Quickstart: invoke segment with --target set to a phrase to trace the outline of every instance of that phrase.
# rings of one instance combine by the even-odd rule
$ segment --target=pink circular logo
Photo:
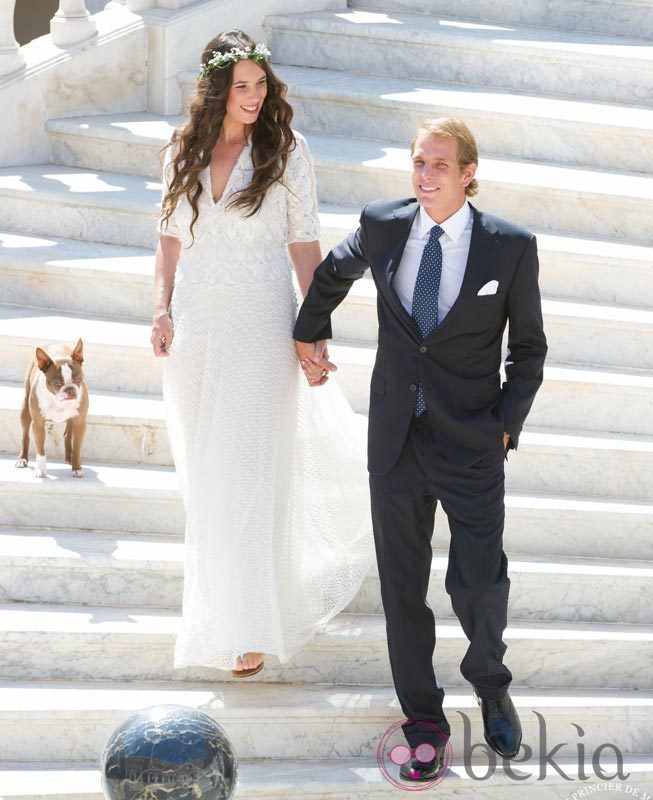
[[[453,759],[453,751],[448,736],[435,724],[419,720],[407,720],[422,727],[430,733],[435,732],[440,739],[447,739],[445,750],[443,767],[438,776],[431,781],[410,782],[399,777],[399,771],[402,765],[409,763],[414,758],[423,763],[427,763],[435,758],[436,750],[432,744],[426,743],[420,744],[413,752],[406,743],[402,728],[404,721],[399,722],[391,726],[384,734],[377,748],[377,764],[384,778],[395,787],[408,791],[423,791],[433,787],[442,781],[449,772]]]

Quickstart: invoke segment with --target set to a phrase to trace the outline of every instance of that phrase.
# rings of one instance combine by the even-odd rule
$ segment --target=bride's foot
[[[233,677],[248,677],[257,673],[264,668],[264,653],[256,652],[249,652],[237,657],[236,669],[230,670]]]

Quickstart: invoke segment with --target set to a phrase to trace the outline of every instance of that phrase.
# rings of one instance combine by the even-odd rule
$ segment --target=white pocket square
[[[497,280],[492,280],[487,283],[477,292],[477,296],[488,295],[496,294],[499,284]]]

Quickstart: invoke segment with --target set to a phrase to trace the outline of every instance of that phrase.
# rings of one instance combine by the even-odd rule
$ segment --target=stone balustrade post
[[[51,21],[51,34],[54,44],[60,47],[66,47],[78,43],[95,36],[97,32],[95,22],[86,8],[85,0],[59,0],[59,8]]]
[[[24,66],[24,56],[15,38],[14,31],[14,16],[15,0],[0,0],[0,78],[18,71]]]

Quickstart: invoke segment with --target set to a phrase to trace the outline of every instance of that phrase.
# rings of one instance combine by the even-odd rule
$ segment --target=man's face
[[[419,134],[412,154],[413,171],[412,175],[413,189],[418,202],[435,222],[443,222],[459,209],[465,201],[465,188],[475,176],[476,165],[472,164],[461,168],[458,162],[458,144],[455,138],[438,136],[425,132]]]

